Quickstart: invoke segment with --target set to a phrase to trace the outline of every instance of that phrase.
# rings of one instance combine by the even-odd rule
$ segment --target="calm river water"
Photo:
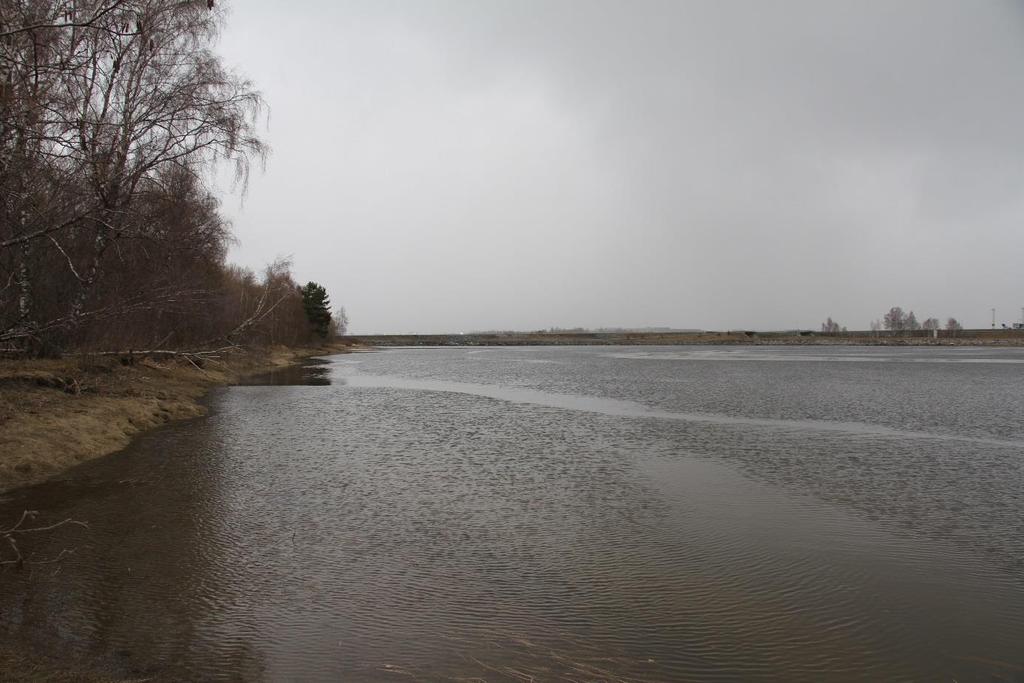
[[[40,510],[39,524],[71,517],[90,524],[22,542],[37,560],[74,550],[58,564],[0,573],[0,638],[72,663],[90,662],[119,675],[176,680],[396,681],[411,680],[563,681],[866,680],[1024,681],[1024,349],[575,347],[406,349],[333,357],[307,369],[217,391],[210,397],[211,416],[148,433],[123,452],[79,467],[60,481],[11,493],[0,504],[0,520],[14,521],[23,509]]]

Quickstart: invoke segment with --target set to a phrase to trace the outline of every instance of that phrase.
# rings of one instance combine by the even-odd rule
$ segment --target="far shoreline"
[[[807,331],[791,332],[728,331],[672,332],[511,332],[444,334],[351,335],[342,338],[350,343],[374,347],[422,346],[428,347],[509,346],[589,346],[722,345],[777,346],[961,346],[1016,347],[1024,346],[1024,330],[1004,329],[978,330],[936,331],[916,330],[912,331],[846,332],[831,334]]]

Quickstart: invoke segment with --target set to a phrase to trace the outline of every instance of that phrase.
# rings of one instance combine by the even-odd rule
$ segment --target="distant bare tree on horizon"
[[[893,331],[900,331],[906,329],[907,323],[907,317],[901,307],[893,307],[883,316],[882,323],[885,329]]]
[[[348,331],[349,321],[346,310],[344,306],[338,307],[333,316],[333,323],[336,336],[342,336],[346,335]]]
[[[831,317],[828,317],[826,321],[822,323],[821,330],[823,334],[834,335],[846,330],[837,323],[838,322],[833,321]]]

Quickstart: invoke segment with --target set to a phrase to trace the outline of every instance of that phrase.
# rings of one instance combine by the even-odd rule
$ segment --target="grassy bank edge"
[[[136,434],[169,422],[204,415],[207,409],[199,402],[212,388],[237,382],[242,378],[291,365],[311,357],[350,352],[352,344],[334,342],[316,346],[246,349],[197,366],[183,358],[134,358],[129,366],[119,357],[69,356],[60,360],[0,361],[0,493],[41,482],[58,475],[82,462],[114,453],[127,445]],[[107,683],[139,680],[154,681],[158,678],[127,679],[94,669],[89,662],[67,663],[36,652],[29,653],[12,644],[0,644],[0,680],[18,682],[37,681]]]
[[[315,346],[297,347],[275,347],[234,351],[198,364],[183,357],[68,356],[58,360],[0,360],[0,493],[45,481],[83,462],[122,450],[136,434],[168,422],[200,416],[207,411],[199,401],[213,387],[231,384],[243,377],[290,365],[309,357],[349,352],[352,344],[333,342]]]

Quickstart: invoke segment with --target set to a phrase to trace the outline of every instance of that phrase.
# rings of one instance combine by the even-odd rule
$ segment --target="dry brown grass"
[[[346,350],[342,345],[301,348],[277,347],[226,354],[197,366],[183,358],[137,358],[128,366],[121,358],[105,356],[70,356],[60,360],[0,361],[0,491],[40,482],[85,460],[112,453],[126,446],[134,434],[170,421],[199,416],[206,411],[198,401],[212,386],[231,383],[240,377],[293,363],[304,357]]]

